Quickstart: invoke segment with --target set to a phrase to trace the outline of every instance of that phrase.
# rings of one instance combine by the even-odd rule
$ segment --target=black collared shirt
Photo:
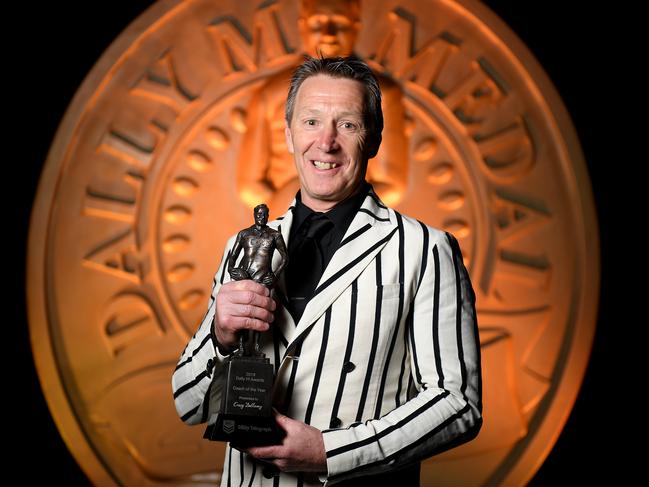
[[[316,285],[330,260],[339,246],[351,222],[361,206],[372,186],[364,180],[360,188],[355,194],[339,203],[327,212],[315,212],[302,202],[300,190],[296,196],[296,205],[293,211],[293,219],[288,244],[289,262],[286,275],[289,306],[290,311],[296,323],[298,322],[306,305],[312,296]],[[322,266],[296,259],[295,251],[303,242],[307,233],[310,222],[313,217],[322,217],[328,219],[332,224],[319,236],[317,243],[323,259]]]

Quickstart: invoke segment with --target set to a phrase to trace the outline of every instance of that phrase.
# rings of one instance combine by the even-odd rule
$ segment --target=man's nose
[[[334,123],[323,126],[320,132],[318,140],[318,147],[321,151],[326,152],[331,152],[336,151],[339,147],[338,138],[338,133],[336,127]]]

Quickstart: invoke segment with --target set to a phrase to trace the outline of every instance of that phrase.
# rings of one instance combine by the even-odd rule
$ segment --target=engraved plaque
[[[270,398],[271,389],[266,385],[272,384],[272,369],[270,369],[271,375],[268,374],[268,369],[261,367],[258,361],[249,360],[247,364],[239,370],[233,370],[229,368],[226,373],[227,381],[232,384],[231,394],[224,395],[224,412],[227,414],[235,414],[255,416],[259,416],[263,415],[268,416],[272,415],[272,410]]]

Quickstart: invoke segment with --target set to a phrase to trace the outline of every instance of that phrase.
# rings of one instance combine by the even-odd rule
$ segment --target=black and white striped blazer
[[[274,404],[282,413],[322,429],[327,456],[328,476],[282,473],[278,480],[263,477],[261,464],[238,450],[226,449],[222,485],[319,485],[398,469],[474,437],[481,424],[481,382],[479,346],[474,293],[456,240],[449,234],[388,209],[371,189],[324,273],[298,324],[282,304],[285,286],[281,277],[274,292],[278,306],[271,330],[262,335],[263,350],[276,369]],[[190,425],[214,421],[220,402],[218,380],[224,358],[216,349],[212,328],[216,296],[222,284],[228,281],[227,262],[235,237],[229,240],[215,278],[208,310],[198,329],[182,353],[172,379],[175,404],[181,419]],[[287,244],[293,215],[291,210],[268,225],[281,231]],[[280,256],[275,252],[274,269]]]

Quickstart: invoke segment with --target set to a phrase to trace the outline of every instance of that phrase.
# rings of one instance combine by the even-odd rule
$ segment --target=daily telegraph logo
[[[231,420],[224,420],[223,423],[223,431],[228,434],[230,434],[234,432],[235,426],[235,421]]]

